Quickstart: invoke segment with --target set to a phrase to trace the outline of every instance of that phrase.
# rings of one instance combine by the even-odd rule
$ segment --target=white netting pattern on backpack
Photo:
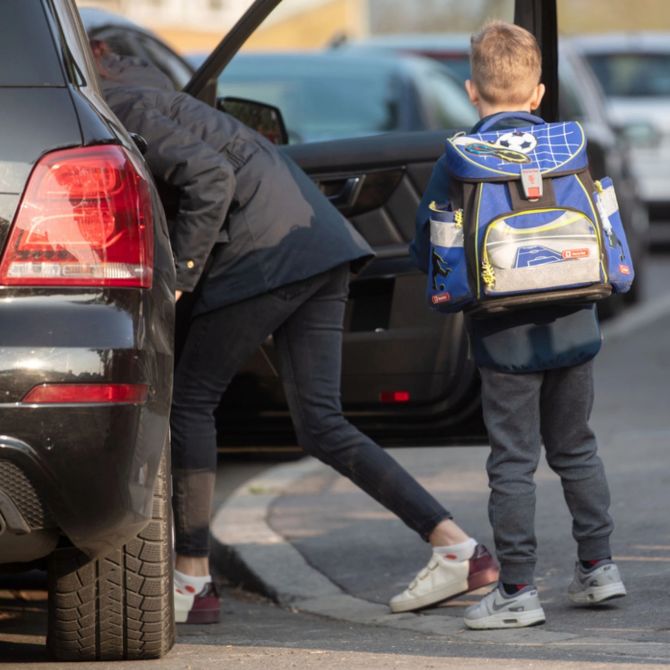
[[[577,153],[584,143],[583,133],[580,127],[576,124],[568,122],[563,122],[519,128],[524,134],[530,134],[534,136],[537,142],[535,148],[527,153],[531,161],[530,165],[537,166],[543,171],[556,169],[568,161]],[[473,135],[483,141],[490,141],[492,133],[488,132],[484,134]],[[499,160],[495,168],[510,168],[510,161]],[[510,133],[511,128],[494,133],[498,137]]]

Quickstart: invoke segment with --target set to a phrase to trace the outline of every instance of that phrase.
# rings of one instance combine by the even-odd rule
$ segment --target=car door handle
[[[350,209],[354,206],[362,188],[364,181],[364,175],[348,177],[343,180],[330,180],[331,188],[338,182],[342,181],[342,185],[336,192],[332,192],[330,188],[326,187],[327,196],[330,202],[336,207],[341,210],[345,210]],[[324,186],[329,182],[321,182]]]

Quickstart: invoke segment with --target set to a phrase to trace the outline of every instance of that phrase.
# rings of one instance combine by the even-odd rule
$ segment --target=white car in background
[[[632,32],[584,36],[570,40],[590,65],[605,93],[608,114],[613,125],[621,130],[629,145],[633,171],[638,181],[639,194],[648,207],[652,222],[666,224],[652,226],[651,235],[652,242],[670,240],[670,167],[670,33]]]

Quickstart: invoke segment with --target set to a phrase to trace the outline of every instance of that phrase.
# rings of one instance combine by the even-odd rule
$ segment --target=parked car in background
[[[638,181],[640,195],[647,204],[652,221],[662,225],[652,226],[652,241],[670,241],[670,185],[668,178],[670,171],[670,33],[634,33],[630,32],[583,36],[570,41],[590,65],[606,96],[608,114],[613,125],[621,130],[628,142],[633,171]]]
[[[601,304],[602,315],[608,315],[618,310],[623,302],[634,302],[640,294],[644,281],[644,268],[649,246],[649,215],[644,202],[640,196],[640,186],[633,171],[629,143],[614,130],[608,116],[602,91],[590,68],[570,42],[562,40],[559,44],[559,118],[580,121],[584,128],[588,143],[588,154],[591,171],[596,178],[609,175],[615,183],[623,220],[625,224],[636,270],[636,280],[630,293],[620,296],[614,296]],[[446,66],[463,82],[470,76],[469,50],[470,35],[455,33],[451,34],[390,35],[377,37],[339,47],[356,51],[372,49],[416,54],[434,58]]]
[[[468,127],[476,121],[476,114],[458,80],[445,68],[429,59],[376,53],[356,54],[335,50],[320,52],[242,53],[237,55],[218,79],[218,95],[246,98],[271,104],[281,109],[288,130],[290,143],[298,143],[367,136],[385,132],[396,132]]]
[[[0,345],[0,571],[47,567],[49,584],[47,648],[56,659],[85,661],[157,658],[168,652],[174,641],[168,427],[173,361],[174,268],[163,209],[140,152],[101,98],[90,52],[73,0],[4,0],[0,5],[0,307]]]

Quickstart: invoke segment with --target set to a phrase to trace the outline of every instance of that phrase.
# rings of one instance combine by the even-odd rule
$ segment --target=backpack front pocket
[[[582,287],[602,282],[600,235],[596,224],[581,211],[564,208],[551,208],[508,214],[492,221],[486,228],[482,244],[481,264],[479,269],[481,292],[484,296],[499,296]]]
[[[429,305],[434,309],[445,312],[454,312],[459,311],[473,300],[474,295],[468,280],[467,263],[465,253],[461,209],[455,212],[439,208],[433,203],[430,208],[430,252],[427,293]]]

